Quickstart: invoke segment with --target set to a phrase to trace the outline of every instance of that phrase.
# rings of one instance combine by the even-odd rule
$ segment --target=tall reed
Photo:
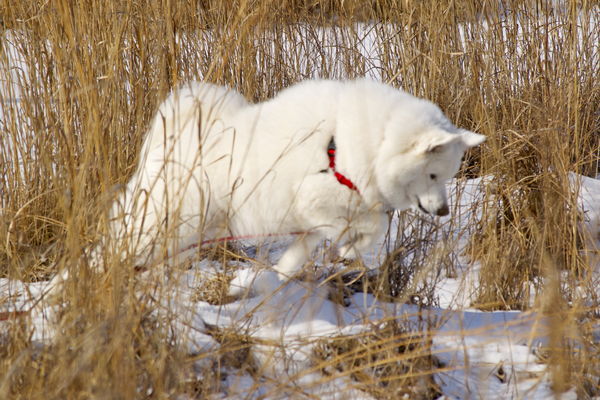
[[[583,216],[577,212],[575,174],[597,175],[600,150],[600,76],[598,5],[593,1],[561,2],[522,0],[367,1],[265,0],[144,1],[140,0],[82,1],[0,1],[0,47],[0,274],[25,281],[44,280],[63,268],[72,272],[59,309],[62,317],[56,342],[40,350],[33,346],[23,321],[10,322],[0,346],[0,397],[25,399],[85,397],[127,398],[170,397],[185,391],[202,397],[220,390],[219,385],[201,380],[190,383],[188,358],[169,343],[168,324],[150,314],[154,303],[136,295],[137,282],[131,266],[106,253],[104,279],[92,278],[86,261],[89,250],[107,231],[106,210],[119,188],[133,173],[143,135],[160,101],[180,82],[201,78],[236,88],[253,101],[263,100],[300,79],[372,76],[438,103],[456,124],[488,136],[485,146],[467,155],[463,177],[489,176],[482,216],[466,228],[476,232],[466,251],[481,273],[476,307],[483,309],[536,309],[549,314],[552,334],[547,354],[557,392],[575,384],[581,396],[596,396],[598,344],[590,339],[598,302],[593,281],[593,264],[584,248],[598,233],[581,230]],[[416,373],[405,364],[413,358],[422,371],[437,368],[421,351],[428,351],[428,342],[388,329],[362,340],[359,362],[343,346],[331,365],[370,367],[389,355],[387,344],[405,338],[411,350],[390,376]],[[249,346],[245,337],[223,340],[222,353]],[[382,397],[380,382],[364,373],[359,386],[372,382],[371,393]],[[425,265],[432,265],[429,252],[410,244]],[[230,363],[239,358],[210,354],[206,358]],[[219,379],[220,369],[208,368],[203,372]]]

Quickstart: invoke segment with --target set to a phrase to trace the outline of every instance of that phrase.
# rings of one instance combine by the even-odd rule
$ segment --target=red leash
[[[205,240],[199,243],[195,243],[184,248],[176,254],[180,254],[184,252],[206,244],[222,243],[228,241],[235,241],[249,239],[263,238],[284,236],[291,235],[300,235],[310,233],[308,232],[297,232],[292,232],[280,234],[245,235],[239,236],[229,236]],[[359,193],[360,193],[357,187],[352,181],[336,170],[336,164],[335,160],[336,150],[336,146],[333,136],[328,145],[327,152],[329,159],[329,168],[333,171],[335,176],[339,183]],[[327,171],[325,170],[321,172]]]
[[[178,254],[185,252],[194,248],[202,246],[206,244],[212,244],[225,242],[230,241],[236,241],[249,239],[253,239],[274,237],[278,237],[292,235],[301,235],[311,233],[307,232],[296,231],[294,232],[275,234],[246,235],[236,236],[229,236],[212,239],[205,240],[201,242],[192,244],[180,250]]]
[[[300,235],[307,234],[310,232],[289,232],[291,233],[254,235],[229,236],[205,240],[199,243],[195,243],[188,246],[179,251],[176,255],[207,244],[212,244],[233,241],[262,238],[277,237],[291,235]],[[335,163],[336,147],[334,138],[332,138],[327,148],[327,152],[329,159],[329,167],[333,172],[339,183],[359,193],[361,193],[352,181],[336,170],[336,161]],[[0,321],[4,321],[21,317],[29,313],[29,309],[28,311],[12,311],[0,312]],[[145,267],[136,267],[136,271],[141,271],[145,270]]]
[[[222,242],[261,238],[278,237],[292,235],[301,235],[310,233],[308,232],[303,232],[297,231],[295,232],[276,234],[248,235],[236,236],[229,236],[205,240],[201,242],[192,244],[180,250],[177,254],[180,254],[186,251],[208,244],[222,243]],[[22,310],[6,311],[0,312],[0,322],[10,320],[15,320],[18,318],[24,317],[30,313],[31,309],[27,310]],[[146,270],[146,267],[142,266],[135,266],[135,272],[142,272]],[[169,257],[162,262],[167,260]]]

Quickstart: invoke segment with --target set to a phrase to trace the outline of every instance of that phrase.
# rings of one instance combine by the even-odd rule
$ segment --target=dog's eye
[[[437,175],[435,174],[430,174],[430,178],[433,180],[436,180],[437,179]]]

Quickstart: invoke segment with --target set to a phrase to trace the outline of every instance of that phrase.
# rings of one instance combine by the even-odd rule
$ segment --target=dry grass
[[[561,2],[524,0],[364,1],[244,1],[64,1],[0,1],[0,75],[2,115],[0,125],[0,275],[28,281],[45,280],[57,270],[67,268],[76,278],[68,282],[58,340],[41,350],[32,345],[23,322],[10,323],[0,346],[0,397],[20,399],[59,398],[163,398],[186,392],[199,398],[219,391],[217,366],[239,363],[239,357],[206,356],[213,364],[203,372],[209,379],[189,381],[191,361],[170,342],[168,324],[151,316],[152,296],[136,296],[137,285],[132,266],[105,255],[106,279],[89,279],[86,252],[106,230],[106,210],[118,187],[132,175],[141,139],[158,104],[176,83],[196,78],[234,86],[252,100],[265,99],[293,82],[312,77],[350,77],[371,74],[439,104],[455,123],[488,136],[487,144],[467,156],[464,176],[493,175],[482,217],[468,228],[475,233],[467,254],[481,263],[478,304],[481,309],[529,309],[531,290],[540,296],[534,307],[550,314],[553,332],[547,353],[557,391],[575,384],[582,398],[598,394],[598,344],[591,339],[598,303],[588,254],[581,247],[591,239],[582,231],[568,172],[594,175],[599,172],[600,105],[598,25],[591,25],[593,1]],[[390,261],[389,281],[392,294],[430,296],[416,265],[439,265],[452,269],[446,249],[436,250],[425,236],[422,241],[401,241],[401,258]],[[361,343],[360,351],[338,346],[330,367],[342,371],[368,369],[368,364],[398,358],[398,341],[405,340],[408,352],[428,346],[390,328]],[[416,374],[411,368],[434,371],[420,356],[389,364],[394,379]],[[376,396],[386,397],[379,380],[362,372],[358,383]],[[360,51],[367,29],[375,40],[375,51],[367,57]],[[247,343],[221,334],[222,343],[244,349]],[[15,69],[8,50],[15,47],[23,59]],[[216,281],[216,303],[223,285]],[[428,388],[424,397],[432,398],[435,390]]]
[[[394,320],[373,328],[372,332],[353,336],[333,337],[318,344],[314,351],[325,376],[349,376],[356,382],[356,386],[379,399],[395,399],[399,398],[422,399],[438,398],[441,393],[430,372],[443,368],[431,353],[430,344],[427,339],[411,331],[406,331]]]

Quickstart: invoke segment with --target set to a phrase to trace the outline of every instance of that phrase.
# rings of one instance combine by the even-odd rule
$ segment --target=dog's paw
[[[280,278],[276,272],[272,270],[263,270],[259,272],[257,277],[253,283],[254,292],[260,295],[270,295],[283,285],[285,283]]]
[[[256,276],[257,271],[250,269],[243,269],[238,271],[232,280],[231,280],[228,292],[228,296],[239,297],[250,292],[252,287],[252,282]]]
[[[282,285],[282,282],[275,271],[269,270],[262,270],[244,269],[239,271],[230,283],[228,294],[230,296],[239,297],[243,296],[264,295],[270,294]]]
[[[355,247],[353,245],[347,244],[340,247],[339,252],[340,257],[347,259],[354,259],[358,258],[359,254]]]

